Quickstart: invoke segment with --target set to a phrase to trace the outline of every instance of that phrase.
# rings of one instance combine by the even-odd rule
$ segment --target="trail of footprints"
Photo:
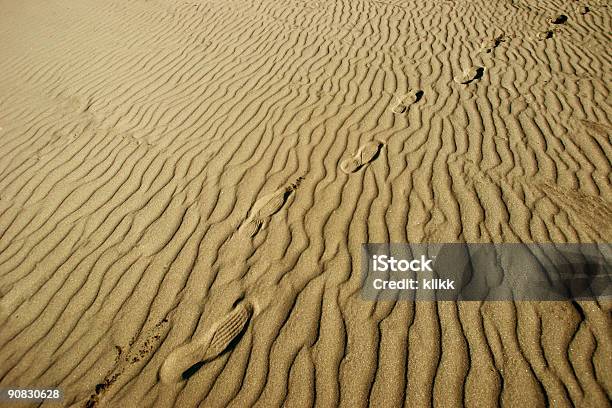
[[[484,75],[485,67],[474,65],[463,70],[460,74],[456,75],[453,79],[456,83],[466,85],[480,78]],[[506,41],[506,37],[502,34],[489,37],[483,40],[479,49],[478,53],[492,53],[494,49],[498,47],[502,42]],[[568,17],[564,14],[559,14],[547,19],[548,23],[554,26],[565,24],[568,20]],[[547,30],[536,32],[534,38],[537,40],[545,40],[553,37],[554,33],[554,29],[547,29]],[[589,12],[591,10],[586,6],[578,6],[576,12],[583,15]]]
[[[221,319],[204,331],[185,344],[173,350],[164,360],[159,371],[159,378],[163,384],[174,384],[180,382],[186,378],[186,374],[192,367],[212,361],[225,352],[244,332],[253,315],[253,304],[247,300],[243,300]],[[296,181],[258,199],[254,204],[245,220],[239,227],[238,231],[249,238],[256,235],[271,216],[278,212],[286,202],[289,196],[298,188],[304,177],[299,177]],[[384,143],[375,140],[362,145],[354,156],[343,161],[340,166],[347,174],[352,173],[374,160],[378,155]],[[422,95],[421,90],[407,94],[400,98],[398,104],[406,106],[417,101]]]
[[[177,383],[185,379],[185,374],[190,368],[213,360],[222,354],[243,333],[253,314],[253,306],[248,300],[243,300],[221,319],[187,343],[173,350],[165,359],[161,366],[159,373],[160,380],[165,384],[172,384]],[[255,236],[270,218],[274,214],[278,212],[286,202],[289,197],[298,187],[305,177],[299,177],[293,182],[269,194],[265,195],[256,201],[238,230],[242,235],[250,238]]]
[[[174,384],[184,380],[189,370],[199,364],[204,364],[215,359],[225,352],[244,332],[253,315],[253,304],[247,300],[243,300],[221,319],[187,343],[173,350],[165,359],[160,368],[159,377],[163,384]],[[238,229],[243,235],[250,237],[255,236],[270,217],[279,211],[286,202],[289,196],[298,188],[304,177],[302,176],[284,187],[262,197],[255,202],[247,217]],[[345,160],[341,163],[341,169],[347,173],[352,173],[375,159],[378,155],[383,145],[381,141],[371,141],[361,146],[353,157]],[[421,90],[404,95],[399,103],[406,105],[416,102],[422,95]]]
[[[378,140],[374,140],[365,143],[358,148],[355,154],[347,158],[343,159],[340,163],[340,167],[341,171],[349,175],[358,171],[376,159],[379,155],[384,143]],[[405,114],[410,108],[414,104],[422,99],[424,92],[419,89],[412,89],[407,92],[399,96],[394,93],[395,103],[390,107],[391,112],[397,115]]]
[[[243,300],[221,319],[187,343],[173,350],[165,359],[160,368],[159,377],[163,384],[174,384],[180,382],[186,378],[186,373],[192,368],[199,364],[204,364],[215,359],[225,352],[244,332],[253,315],[253,304],[247,300]],[[284,187],[262,197],[255,202],[244,222],[240,226],[238,231],[245,236],[252,237],[256,235],[271,216],[278,212],[286,202],[289,196],[298,188],[304,177],[302,176]],[[378,155],[383,145],[381,141],[371,141],[361,146],[355,155],[341,163],[341,169],[347,173],[352,173],[374,160]],[[399,98],[399,104],[406,106],[417,101],[422,96],[422,91],[414,91]]]
[[[163,384],[175,384],[185,379],[190,369],[213,360],[217,358],[231,346],[233,342],[238,340],[246,328],[253,315],[253,304],[247,300],[243,300],[222,318],[213,324],[206,330],[196,335],[187,343],[173,350],[165,359],[160,368],[159,377]],[[260,198],[255,202],[248,215],[238,229],[239,233],[250,238],[256,235],[271,216],[278,212],[286,202],[289,196],[298,188],[304,177],[299,177],[294,182]]]
[[[554,26],[550,28],[542,31],[537,32],[535,35],[535,39],[540,41],[552,38],[555,32],[559,29],[554,27],[565,24],[568,20],[568,16],[564,14],[559,14],[549,18],[546,20],[548,24]],[[577,13],[582,15],[586,14],[591,10],[586,6],[579,6],[576,11]]]
[[[196,335],[187,343],[173,350],[165,359],[160,368],[159,377],[163,384],[174,384],[186,379],[190,369],[214,360],[227,350],[234,342],[238,340],[246,328],[253,315],[253,304],[247,300],[243,300],[222,318],[213,324],[206,330]],[[265,223],[269,220],[271,216],[278,212],[286,202],[289,196],[298,188],[304,177],[299,177],[293,182],[273,192],[262,197],[255,202],[248,215],[238,229],[239,233],[250,238],[256,235]]]
[[[564,25],[568,20],[568,16],[564,14],[557,14],[547,19],[546,22],[554,27],[552,28],[536,32],[532,38],[540,41],[552,38],[556,30],[555,26]],[[485,68],[480,66],[475,65],[464,69],[461,73],[455,76],[453,80],[457,83],[465,85],[481,78],[484,72]],[[503,42],[507,39],[503,34],[485,38],[481,44],[478,53],[484,53],[489,54]],[[589,6],[581,5],[576,7],[576,13],[579,14],[584,15],[590,12]]]

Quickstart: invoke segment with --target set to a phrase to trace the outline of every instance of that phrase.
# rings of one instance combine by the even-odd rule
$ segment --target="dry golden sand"
[[[160,0],[0,0],[0,386],[60,386],[65,393],[64,405],[108,407],[249,407],[334,407],[572,406],[607,407],[612,393],[611,302],[373,303],[359,298],[361,242],[612,242],[610,55],[611,9],[606,0],[429,0],[241,0],[180,1]]]

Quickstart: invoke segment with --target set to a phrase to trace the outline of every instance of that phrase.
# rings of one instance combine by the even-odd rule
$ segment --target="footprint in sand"
[[[553,36],[553,31],[551,30],[545,30],[547,31],[543,31],[536,33],[535,38],[540,41],[552,38]]]
[[[576,12],[583,15],[587,14],[590,10],[588,6],[586,6],[582,5],[584,6],[579,6],[576,8]]]
[[[296,190],[299,185],[304,178],[300,176],[296,181],[270,194],[265,195],[256,201],[250,211],[248,216],[239,228],[240,232],[250,237],[255,236],[259,231],[265,222],[283,206],[292,192]]]
[[[497,36],[491,37],[484,40],[481,45],[479,51],[480,52],[490,53],[504,41],[505,41],[505,39],[503,35],[499,35]]]
[[[466,84],[470,83],[475,80],[481,78],[484,72],[484,68],[477,66],[473,66],[466,69],[459,75],[454,77],[454,81],[460,84]]]
[[[383,144],[378,141],[372,141],[365,144],[359,148],[356,154],[352,157],[346,159],[341,162],[340,167],[343,172],[347,174],[353,173],[359,170],[360,168],[374,160],[378,155]]]
[[[395,105],[392,107],[391,111],[396,114],[400,114],[404,113],[408,110],[411,105],[417,102],[422,98],[423,94],[423,90],[411,90],[404,95],[397,97],[399,96],[394,95],[397,101]]]
[[[177,383],[184,379],[185,373],[194,366],[203,364],[216,358],[221,354],[242,334],[252,315],[253,311],[253,307],[247,300],[239,304],[229,313],[210,327],[209,329],[186,344],[181,346],[170,353],[163,362],[160,371],[160,379],[163,383],[168,384]]]
[[[567,16],[563,14],[559,14],[559,15],[552,17],[548,20],[549,23],[557,25],[566,23],[568,19],[568,17]]]

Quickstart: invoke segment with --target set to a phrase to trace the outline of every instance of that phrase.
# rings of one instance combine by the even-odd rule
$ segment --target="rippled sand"
[[[0,0],[0,386],[59,387],[65,392],[64,406],[113,407],[303,407],[554,406],[607,407],[612,393],[612,302],[372,302],[361,299],[360,245],[365,242],[612,242],[610,55],[611,10],[605,0],[424,1],[322,0],[171,1],[167,0]]]

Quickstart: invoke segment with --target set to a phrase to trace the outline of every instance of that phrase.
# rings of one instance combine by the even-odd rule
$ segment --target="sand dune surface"
[[[610,301],[538,302],[368,302],[360,296],[360,250],[365,242],[538,242],[611,243],[612,237],[610,49],[611,8],[606,0],[242,0],[25,0],[0,2],[0,387],[60,387],[65,394],[61,406],[88,407],[494,407],[609,407],[612,394],[612,329]]]

